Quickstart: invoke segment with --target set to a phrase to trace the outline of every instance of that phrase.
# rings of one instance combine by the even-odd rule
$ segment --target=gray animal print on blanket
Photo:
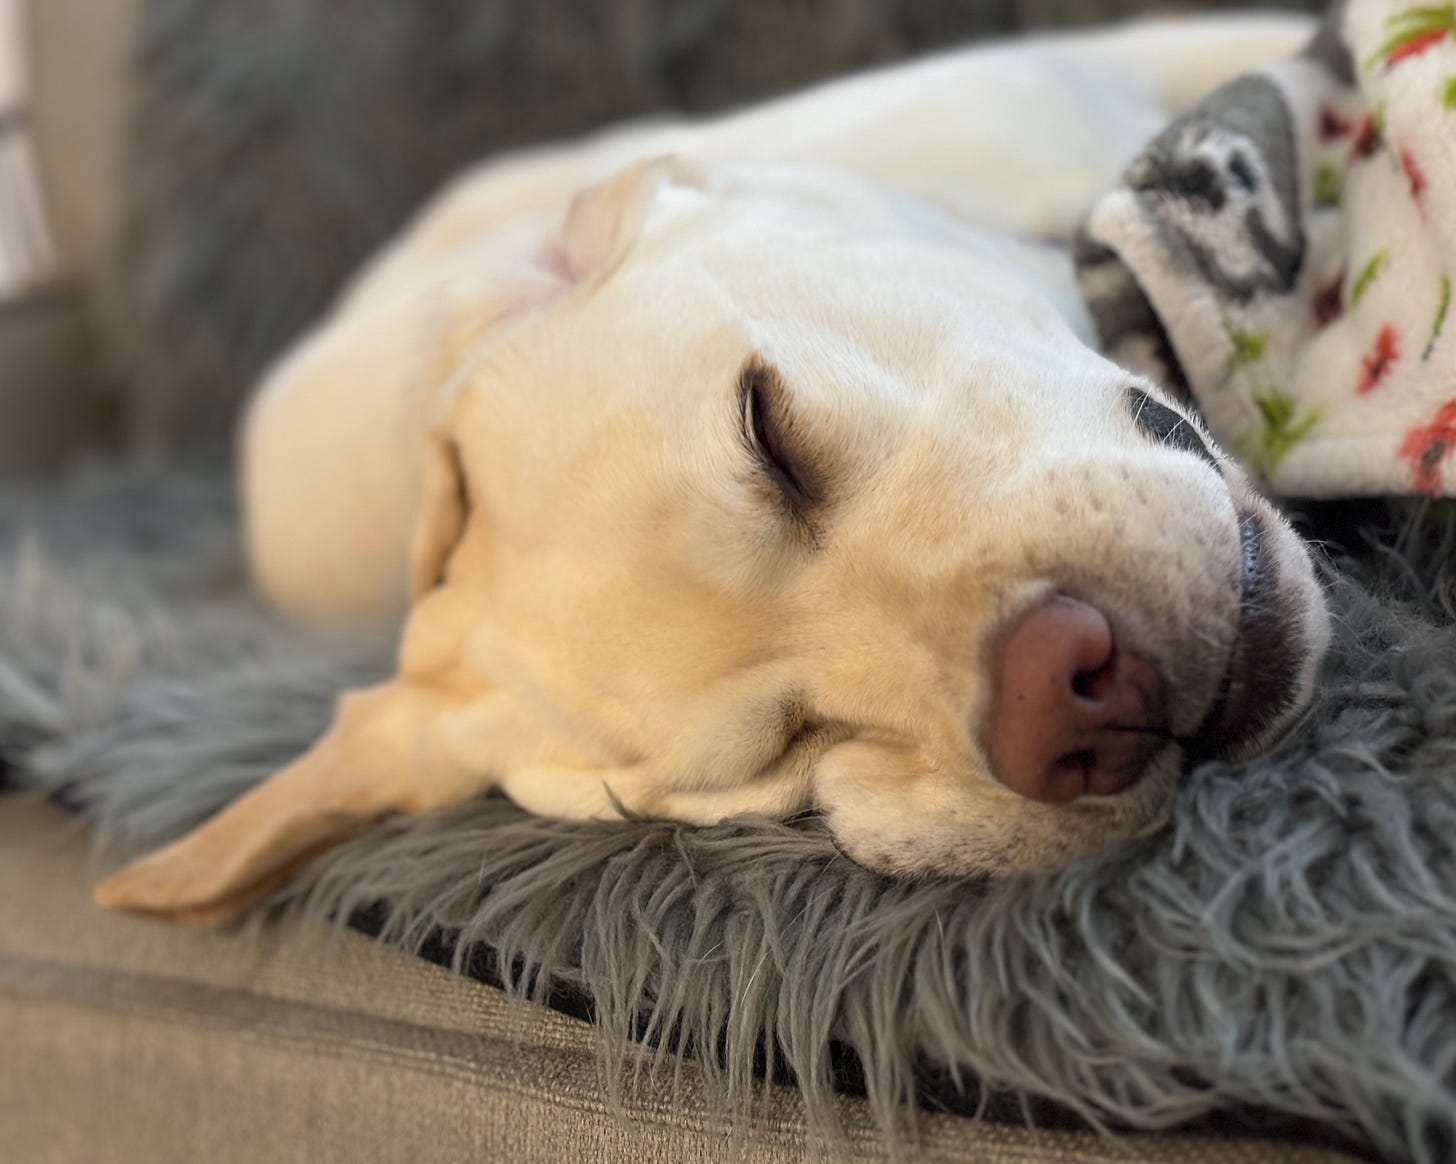
[[[1304,55],[1322,65],[1334,79],[1347,86],[1354,86],[1357,82],[1355,63],[1342,31],[1348,0],[1336,0],[1329,7],[1314,37],[1305,50]]]
[[[1297,280],[1304,254],[1292,122],[1280,89],[1264,76],[1246,75],[1221,88],[1196,111],[1167,127],[1129,167],[1125,179],[1149,218],[1165,236],[1169,257],[1190,267],[1189,274],[1201,278],[1229,300],[1245,304],[1262,293],[1289,293]]]

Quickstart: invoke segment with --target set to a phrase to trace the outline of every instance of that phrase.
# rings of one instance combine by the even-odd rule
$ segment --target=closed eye
[[[788,395],[777,372],[771,367],[756,359],[751,359],[739,374],[738,395],[742,436],[763,476],[770,481],[788,514],[799,522],[807,522],[813,510],[823,499],[817,475],[795,439],[795,426],[787,407]]]

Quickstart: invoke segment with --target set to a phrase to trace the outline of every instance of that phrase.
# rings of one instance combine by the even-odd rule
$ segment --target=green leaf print
[[[1305,438],[1320,421],[1322,414],[1318,408],[1312,408],[1300,416],[1297,401],[1275,389],[1271,389],[1267,394],[1253,398],[1260,414],[1261,426],[1256,438],[1255,462],[1263,476],[1268,477],[1296,445]]]
[[[1350,294],[1350,307],[1356,306],[1370,287],[1378,278],[1389,262],[1389,251],[1382,249],[1371,256],[1361,268],[1352,284]]]
[[[1313,205],[1317,208],[1336,208],[1341,204],[1342,190],[1341,174],[1338,168],[1329,164],[1318,166],[1314,176],[1312,186]]]
[[[1422,361],[1427,359],[1431,354],[1441,333],[1450,306],[1451,294],[1451,283],[1448,275],[1443,274],[1441,279],[1437,307],[1428,342],[1421,356]]]
[[[1442,104],[1447,111],[1456,111],[1456,76],[1453,76],[1445,82],[1442,92]]]
[[[1264,356],[1268,342],[1268,337],[1265,333],[1249,331],[1226,325],[1226,331],[1233,348],[1228,359],[1230,369],[1255,363]]]

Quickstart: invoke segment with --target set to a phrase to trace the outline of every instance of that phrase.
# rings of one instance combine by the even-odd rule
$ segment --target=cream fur
[[[457,801],[494,786],[538,814],[608,818],[622,810],[708,823],[742,811],[782,816],[817,807],[853,858],[897,874],[992,872],[1044,866],[1159,823],[1181,760],[1175,746],[1128,792],[1055,806],[1019,798],[990,775],[981,745],[996,637],[1016,614],[1056,589],[1106,613],[1120,643],[1161,667],[1174,733],[1192,732],[1209,708],[1230,650],[1239,609],[1238,514],[1257,510],[1276,528],[1280,577],[1309,648],[1300,684],[1307,693],[1326,637],[1324,605],[1303,546],[1228,461],[1218,471],[1137,431],[1124,401],[1132,378],[1094,352],[1060,241],[1138,147],[1175,112],[1236,71],[1296,50],[1311,28],[1302,19],[1247,17],[1147,24],[1099,34],[973,49],[835,84],[715,123],[632,128],[491,163],[460,177],[353,284],[332,314],[262,383],[243,426],[244,494],[249,555],[260,589],[283,610],[307,618],[390,618],[410,602],[394,681],[350,698],[317,748],[196,832],[100,886],[105,903],[206,919],[240,908],[281,870],[364,819]],[[787,518],[755,468],[740,431],[737,379],[749,360],[773,367],[791,400],[795,437],[825,482],[826,503],[804,523]]]

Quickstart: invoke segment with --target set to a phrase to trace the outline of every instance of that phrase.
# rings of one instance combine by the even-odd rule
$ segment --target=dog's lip
[[[1219,688],[1200,726],[1184,746],[1190,760],[1239,758],[1264,742],[1269,729],[1288,711],[1295,699],[1297,660],[1302,651],[1302,632],[1282,602],[1279,569],[1263,516],[1246,510],[1239,515],[1240,605],[1236,631]]]

